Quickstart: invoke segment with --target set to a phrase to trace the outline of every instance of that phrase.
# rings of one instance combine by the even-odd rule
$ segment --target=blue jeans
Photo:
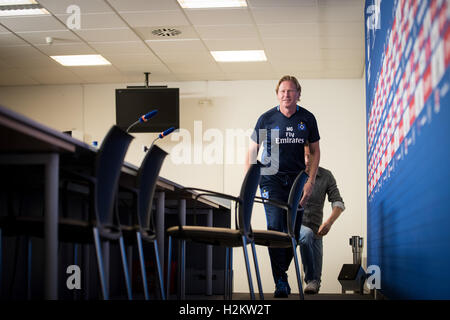
[[[262,176],[260,184],[262,197],[280,201],[287,202],[291,187],[297,175],[279,174],[270,176],[270,178]],[[292,248],[268,248],[271,265],[275,285],[279,279],[287,281],[287,275],[286,273],[293,257]],[[286,221],[286,211],[280,208],[268,204],[264,204],[267,223],[267,229],[282,232],[287,232]]]
[[[304,279],[306,283],[316,279],[320,284],[321,278],[322,268],[323,248],[322,237],[316,236],[313,231],[313,230],[306,226],[302,225],[300,231],[300,235],[299,240],[301,256],[305,275]]]

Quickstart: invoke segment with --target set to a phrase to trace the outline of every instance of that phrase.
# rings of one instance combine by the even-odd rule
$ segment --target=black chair
[[[94,243],[103,298],[107,300],[109,296],[106,283],[101,244],[101,239],[108,241],[119,241],[123,268],[128,297],[131,300],[131,288],[126,259],[122,234],[117,219],[114,214],[114,206],[121,170],[127,150],[133,137],[118,127],[114,125],[106,135],[96,156],[92,174],[88,174],[65,170],[61,172],[61,180],[69,180],[75,184],[88,186],[89,208],[89,216],[87,220],[59,217],[58,228],[59,241],[75,243]],[[2,235],[11,236],[25,235],[33,237],[44,237],[44,216],[35,217],[31,216],[9,216],[0,218],[0,234],[3,230]]]
[[[196,200],[201,197],[206,196],[218,197],[235,201],[236,204],[235,209],[236,229],[215,227],[195,226],[187,226],[181,224],[181,216],[179,225],[168,228],[167,233],[169,237],[169,247],[167,277],[167,288],[169,291],[170,286],[171,268],[172,238],[206,244],[225,247],[227,248],[227,259],[225,275],[229,277],[225,282],[225,298],[231,298],[231,285],[229,284],[231,268],[231,248],[236,247],[243,247],[244,256],[251,299],[255,299],[248,257],[247,246],[249,242],[254,249],[253,236],[251,226],[251,218],[256,191],[259,183],[260,178],[261,164],[257,163],[250,166],[242,184],[239,197],[236,197],[225,194],[203,189],[195,188],[184,188],[183,191],[198,191],[203,192],[196,196]],[[253,257],[257,276],[259,280],[259,270],[256,256],[254,253]],[[181,282],[184,283],[184,270],[181,270]],[[185,254],[184,246],[181,246],[181,254],[183,258]]]
[[[126,244],[137,244],[139,256],[145,299],[148,300],[149,296],[146,271],[145,272],[143,245],[142,240],[149,243],[153,243],[161,297],[165,301],[165,293],[163,281],[163,276],[160,263],[158,246],[152,206],[157,181],[159,173],[167,153],[154,144],[148,151],[140,166],[134,188],[123,186],[119,187],[121,191],[127,191],[133,193],[132,220],[132,225],[121,224],[122,230]]]
[[[287,233],[270,230],[253,230],[253,238],[255,244],[274,248],[292,248],[295,266],[300,299],[303,301],[304,297],[302,288],[300,270],[296,248],[297,248],[300,230],[304,209],[298,206],[302,196],[303,188],[309,176],[303,170],[297,176],[291,188],[287,204],[285,203],[260,197],[255,197],[255,202],[264,203],[278,207],[286,210],[287,214]],[[261,286],[258,290],[262,291]]]

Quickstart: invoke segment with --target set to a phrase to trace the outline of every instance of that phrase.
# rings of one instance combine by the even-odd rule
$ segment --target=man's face
[[[306,168],[306,172],[309,172],[310,164],[309,157],[310,159],[310,152],[309,147],[305,147],[304,149],[305,161]]]
[[[283,81],[280,85],[278,90],[277,97],[279,101],[281,107],[287,108],[291,107],[295,107],[299,98],[300,94],[297,90],[293,82],[291,81]]]

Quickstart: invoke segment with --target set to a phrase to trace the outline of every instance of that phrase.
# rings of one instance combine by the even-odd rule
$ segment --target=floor
[[[344,294],[336,294],[320,293],[313,295],[304,295],[305,300],[373,300],[373,297],[369,294],[365,294],[363,295],[350,293]],[[187,295],[185,300],[223,300],[223,296],[219,295],[205,296],[207,295]],[[272,293],[264,293],[264,300],[275,300],[279,301],[290,300],[299,300],[299,294],[292,294],[287,298],[274,298]],[[249,293],[234,293],[232,299],[233,300],[250,300]],[[259,299],[259,295],[260,294],[256,293],[256,299]],[[170,298],[176,300],[176,295]]]

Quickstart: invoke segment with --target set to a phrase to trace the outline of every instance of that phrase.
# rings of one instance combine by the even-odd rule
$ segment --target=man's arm
[[[331,227],[343,211],[344,210],[340,207],[337,206],[333,207],[332,212],[329,218],[320,226],[318,231],[318,235],[323,236],[324,236],[330,231]]]
[[[307,202],[308,198],[311,196],[314,184],[315,184],[316,175],[318,168],[320,160],[320,150],[319,141],[315,141],[317,142],[309,143],[310,157],[310,165],[309,178],[303,189],[303,196],[300,202],[300,206],[304,207]]]
[[[251,165],[252,164],[256,163],[257,156],[258,154],[259,146],[256,142],[251,139],[250,140],[249,149],[246,155],[245,162],[245,173],[247,172]]]
[[[318,231],[318,235],[323,236],[327,234],[330,231],[331,227],[345,209],[345,205],[341,196],[335,179],[331,172],[330,173],[329,182],[327,188],[328,199],[332,205],[332,212],[329,218],[320,226]]]

